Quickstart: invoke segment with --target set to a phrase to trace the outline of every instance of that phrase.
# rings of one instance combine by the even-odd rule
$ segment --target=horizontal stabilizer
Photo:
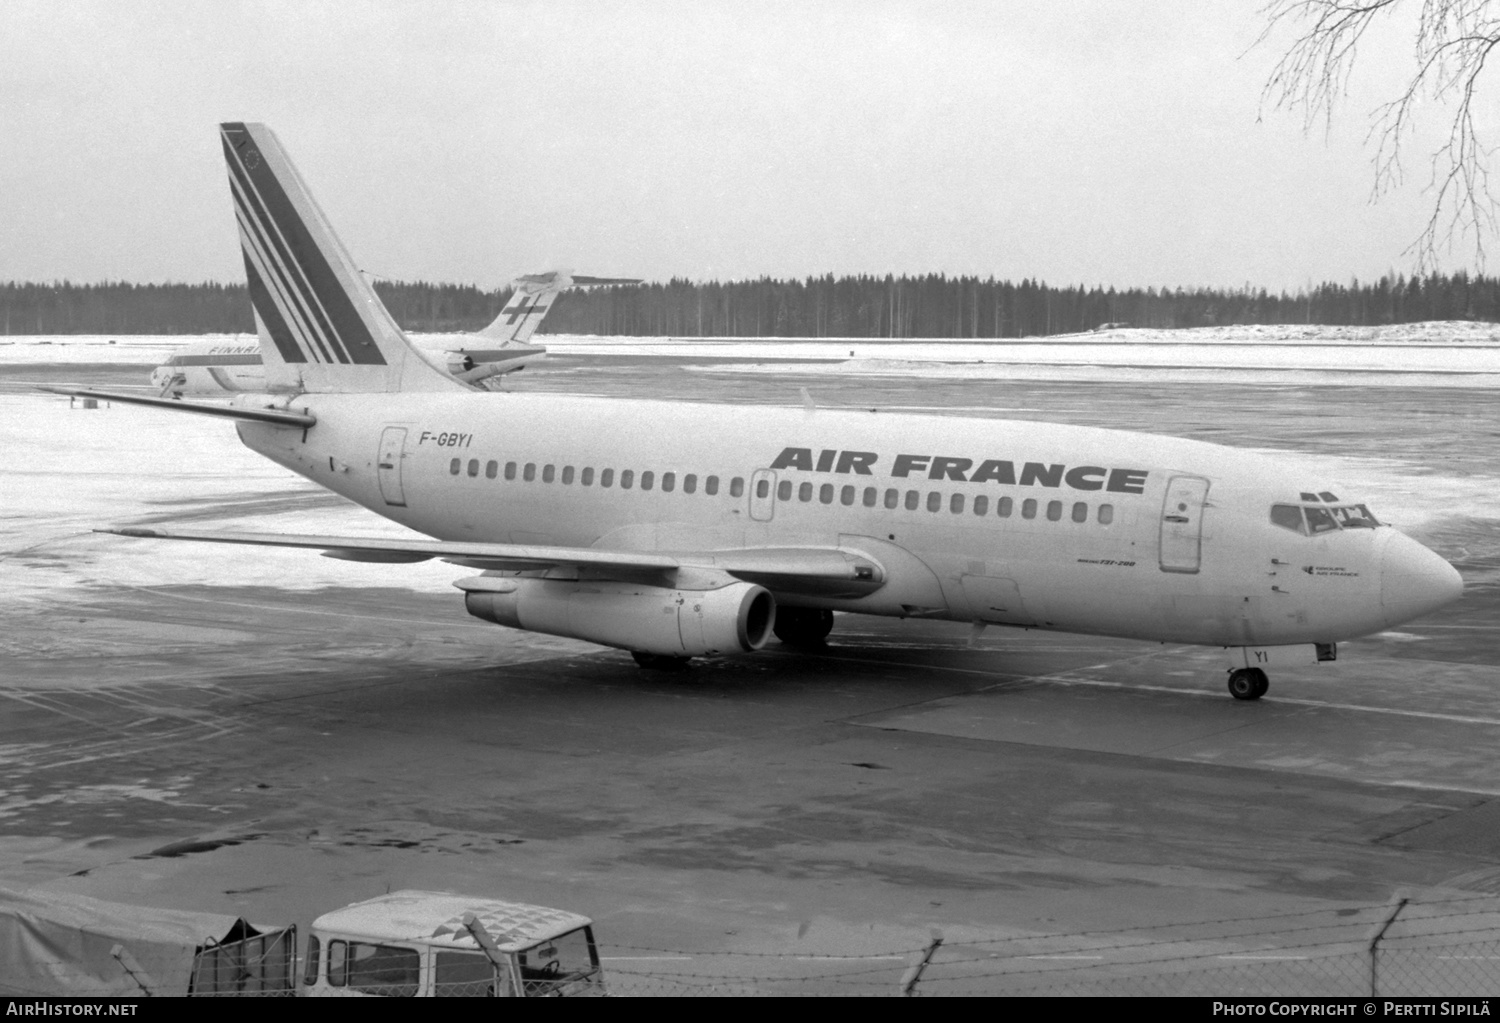
[[[316,418],[311,412],[300,412],[271,408],[258,409],[233,406],[204,404],[137,394],[101,391],[90,389],[39,385],[40,390],[73,397],[123,403],[246,421],[302,428],[307,428],[316,424]]]
[[[642,279],[598,277],[583,275],[571,275],[571,284],[576,286],[611,285],[630,285],[642,283]]]
[[[311,549],[342,560],[388,564],[424,561],[433,558],[484,570],[537,570],[559,568],[586,569],[604,577],[703,571],[716,572],[786,592],[857,597],[874,591],[885,583],[884,568],[862,553],[835,548],[761,548],[667,553],[437,540],[392,540],[369,537],[225,532],[170,531],[147,528],[96,529],[125,537]]]

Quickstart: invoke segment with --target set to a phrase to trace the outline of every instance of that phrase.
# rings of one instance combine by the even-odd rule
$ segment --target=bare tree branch
[[[1372,202],[1404,182],[1403,154],[1418,117],[1428,100],[1452,110],[1446,141],[1428,155],[1429,179],[1425,188],[1434,201],[1425,228],[1406,250],[1423,270],[1435,269],[1439,256],[1461,243],[1471,243],[1479,268],[1484,267],[1486,241],[1498,227],[1496,199],[1490,188],[1488,166],[1492,152],[1480,140],[1474,117],[1477,85],[1492,51],[1500,44],[1500,13],[1494,0],[1421,0],[1414,46],[1414,66],[1398,96],[1375,109],[1368,140],[1375,147]],[[1269,75],[1261,99],[1277,108],[1301,111],[1307,129],[1320,120],[1330,128],[1336,106],[1346,95],[1359,44],[1375,18],[1392,12],[1408,0],[1272,0],[1263,9],[1267,24],[1257,43],[1263,43],[1280,30],[1289,28],[1296,36]]]

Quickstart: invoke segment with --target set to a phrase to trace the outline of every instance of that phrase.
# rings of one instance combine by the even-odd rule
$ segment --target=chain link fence
[[[936,935],[927,945],[868,956],[675,952],[663,949],[609,947],[607,967],[611,992],[620,995],[1054,995],[1255,997],[1400,996],[1464,997],[1500,994],[1500,899],[1487,895],[1418,902],[1401,899],[1385,904],[1264,917],[1215,920],[1142,929],[948,940]]]
[[[933,935],[925,944],[868,954],[704,951],[603,944],[598,949],[609,994],[620,996],[899,996],[988,995],[1462,997],[1500,994],[1500,897],[1475,895],[1423,901],[1397,899],[1389,903],[1261,917],[1212,920],[1137,929],[1048,934],[1020,933],[990,937]],[[289,994],[306,967],[308,953],[279,933],[199,951],[190,979],[192,993],[247,996]],[[367,993],[416,994],[424,966],[410,952],[406,959],[350,961],[340,981]],[[168,963],[117,945],[109,951],[112,993],[127,996],[144,994],[170,972]],[[511,994],[511,983],[487,962],[455,962],[435,976],[437,993],[452,996]],[[530,996],[560,993],[562,979],[522,971],[522,986]],[[35,987],[14,973],[0,977],[0,994],[36,994],[48,987],[39,974]],[[81,966],[62,956],[40,966],[55,979]]]

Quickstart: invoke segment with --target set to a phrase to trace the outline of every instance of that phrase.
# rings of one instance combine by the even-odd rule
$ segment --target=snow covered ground
[[[537,337],[554,356],[581,358],[607,356],[705,360],[694,368],[713,373],[783,374],[809,372],[809,363],[822,364],[815,372],[869,376],[1035,380],[1154,380],[1465,387],[1500,388],[1500,324],[1463,322],[1434,322],[1381,327],[1267,326],[1212,327],[1187,330],[1122,329],[1040,339],[825,339],[646,338],[549,335]],[[201,338],[188,336],[121,336],[111,337],[67,336],[0,339],[0,365],[156,365],[178,347]],[[463,336],[421,334],[414,337],[436,341]],[[247,340],[248,335],[223,335],[224,340]]]

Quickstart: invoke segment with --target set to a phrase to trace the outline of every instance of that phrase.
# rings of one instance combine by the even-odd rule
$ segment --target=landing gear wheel
[[[783,644],[801,647],[820,647],[831,631],[834,623],[833,614],[830,610],[779,607],[777,611],[773,629],[774,634]]]
[[[648,670],[676,671],[685,670],[688,666],[690,658],[686,656],[661,655],[638,651],[632,651],[632,656],[640,668]]]
[[[1231,695],[1237,700],[1258,700],[1269,690],[1269,680],[1265,672],[1257,668],[1246,668],[1232,671],[1228,679],[1228,688]]]

